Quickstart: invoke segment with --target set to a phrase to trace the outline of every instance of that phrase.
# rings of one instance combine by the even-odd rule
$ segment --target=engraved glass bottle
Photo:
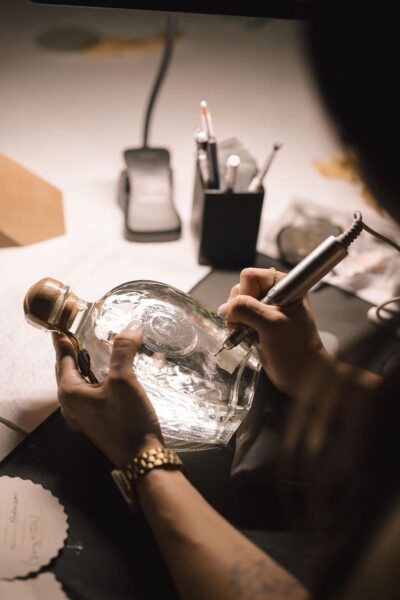
[[[260,367],[257,351],[243,344],[215,356],[229,332],[225,324],[217,314],[190,296],[166,284],[152,281],[132,281],[116,287],[95,303],[89,303],[79,298],[70,291],[69,287],[47,277],[31,287],[25,298],[24,307],[28,321],[50,330],[68,331],[74,334],[83,349],[89,351],[92,371],[100,382],[108,373],[113,335],[119,333],[123,328],[143,326],[143,343],[134,360],[135,372],[156,410],[167,445],[177,449],[187,449],[227,443],[250,408]]]

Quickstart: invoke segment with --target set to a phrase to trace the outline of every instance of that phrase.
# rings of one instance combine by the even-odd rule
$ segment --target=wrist
[[[176,492],[176,486],[182,481],[186,479],[184,473],[179,469],[170,470],[164,469],[154,469],[144,477],[139,478],[136,482],[136,493],[140,502],[143,502],[147,498],[160,494],[171,486]]]
[[[151,476],[154,471],[175,471],[183,469],[182,462],[176,453],[160,444],[157,436],[153,437],[147,436],[141,445],[141,450],[137,453],[133,454],[130,460],[122,468],[113,470],[111,474],[115,482],[127,503],[133,507],[138,500],[137,489],[140,481]]]
[[[147,433],[142,435],[128,444],[117,453],[119,454],[115,456],[112,461],[118,469],[124,469],[134,457],[152,448],[164,446],[164,442],[161,433],[159,435],[154,433]]]
[[[134,456],[136,456],[156,447],[164,447],[164,441],[162,435],[153,433],[148,433],[141,436],[136,442],[130,451],[130,454],[127,461],[124,466],[130,462]]]
[[[336,361],[322,346],[306,351],[303,356],[297,356],[288,359],[288,365],[280,376],[279,383],[276,387],[282,392],[292,397],[296,397],[307,391],[313,383],[315,384],[329,375],[330,378],[336,369]]]

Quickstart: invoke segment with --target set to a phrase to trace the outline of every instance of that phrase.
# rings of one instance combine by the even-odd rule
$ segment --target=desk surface
[[[61,553],[52,563],[50,568],[69,591],[70,597],[83,600],[145,600],[177,598],[152,536],[140,514],[130,515],[110,476],[111,465],[84,436],[63,422],[57,411],[20,445],[0,466],[0,475],[18,476],[31,479],[49,489],[57,496],[65,507],[69,521],[68,539]],[[311,564],[309,539],[302,534],[287,530],[278,499],[271,488],[259,495],[233,482],[229,474],[233,451],[231,446],[223,449],[194,453],[187,453],[183,456],[189,478],[210,503],[246,535],[304,581],[308,578]],[[377,330],[366,320],[367,303],[328,286],[312,294],[312,302],[319,327],[337,335],[344,352],[354,362],[359,362],[360,354],[356,344],[351,351],[348,342],[376,334]],[[225,300],[227,291],[237,281],[238,273],[234,271],[214,271],[193,289],[193,294],[211,306],[216,307]],[[400,341],[387,335],[381,352],[375,352],[375,364],[369,363],[372,368],[380,369],[388,357],[400,352]],[[259,255],[258,266],[271,266],[271,260]]]
[[[122,150],[140,144],[140,128],[145,104],[159,58],[159,47],[143,52],[102,57],[53,52],[39,45],[43,35],[57,29],[89,30],[108,40],[158,35],[162,27],[162,17],[144,12],[78,9],[34,5],[27,0],[0,3],[0,75],[3,82],[0,98],[1,151],[62,189],[68,233],[89,233],[95,220],[96,230],[111,240],[121,237],[122,214],[115,201],[115,187],[122,164]],[[205,97],[209,102],[219,140],[237,135],[261,163],[275,140],[286,144],[270,175],[263,221],[267,228],[285,209],[294,196],[353,211],[359,207],[359,191],[345,182],[322,179],[311,166],[315,158],[329,158],[340,149],[319,101],[306,60],[303,25],[294,22],[241,20],[232,18],[185,15],[180,22],[182,36],[177,45],[174,60],[155,113],[151,142],[169,147],[172,151],[177,205],[187,225],[191,207],[194,165],[192,131],[199,118],[199,101]],[[110,465],[82,435],[65,424],[58,413],[53,414],[0,465],[0,474],[30,478],[52,490],[64,505],[70,522],[67,544],[50,567],[70,591],[70,597],[83,600],[167,599],[176,597],[151,536],[139,514],[131,517],[110,477]],[[256,543],[305,581],[310,567],[305,537],[286,530],[277,499],[270,490],[261,500],[229,479],[231,448],[184,456],[190,479],[209,501]],[[320,328],[338,336],[344,356],[359,363],[359,352],[348,345],[355,339],[374,333],[365,316],[366,303],[332,288],[326,288],[312,296]],[[227,290],[238,280],[236,272],[213,272],[193,292],[208,305],[216,307],[226,299]],[[364,363],[378,370],[399,343],[392,339],[374,362],[367,356]],[[260,258],[260,264],[268,265],[268,260]],[[2,371],[1,380],[9,376]]]
[[[1,95],[0,127],[2,132],[0,150],[63,190],[67,232],[89,230],[94,218],[106,235],[120,236],[122,217],[115,201],[115,187],[123,163],[122,150],[140,145],[144,111],[160,57],[160,44],[123,52],[113,43],[159,37],[164,27],[164,14],[155,12],[38,5],[26,0],[0,3]],[[314,159],[328,159],[340,152],[337,138],[323,108],[308,63],[305,39],[306,25],[302,22],[274,19],[256,19],[186,14],[179,17],[180,38],[177,42],[171,66],[156,105],[151,128],[150,144],[171,149],[177,207],[186,223],[190,214],[194,172],[193,128],[199,125],[199,102],[205,98],[209,104],[218,141],[237,136],[262,166],[274,142],[285,144],[268,177],[268,202],[262,215],[267,228],[282,213],[293,198],[308,200],[350,213],[360,207],[360,190],[347,182],[322,177],[313,167]],[[109,43],[109,50],[102,53],[63,51],[49,42],[82,39],[82,34]]]

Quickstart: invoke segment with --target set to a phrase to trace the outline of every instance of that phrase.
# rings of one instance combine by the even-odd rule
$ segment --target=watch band
[[[111,474],[116,484],[125,500],[129,505],[133,506],[137,500],[135,489],[135,483],[139,478],[144,476],[151,471],[157,468],[162,468],[174,470],[177,469],[183,470],[183,463],[175,452],[169,449],[160,446],[148,450],[134,457],[125,468],[112,470]]]

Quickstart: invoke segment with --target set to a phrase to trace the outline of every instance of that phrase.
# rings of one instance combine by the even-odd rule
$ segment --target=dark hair
[[[314,584],[314,598],[326,599],[337,597],[345,589],[362,557],[400,493],[400,381],[398,372],[389,377],[376,394],[363,398],[353,388],[350,380],[345,388],[327,393],[326,383],[322,391],[316,388],[311,403],[326,429],[322,436],[318,419],[314,417],[314,436],[307,430],[302,434],[296,424],[296,413],[292,417],[296,443],[291,452],[300,467],[302,454],[309,474],[309,508],[322,539]],[[343,141],[352,147],[367,185],[385,210],[400,223],[400,5],[398,0],[367,0],[362,3],[320,1],[314,4],[309,40],[310,52],[323,98],[335,121]],[[306,450],[314,439],[325,440],[312,461],[298,449],[303,445]]]
[[[314,3],[310,34],[310,48],[322,95],[335,120],[342,138],[354,149],[363,176],[371,191],[385,210],[400,223],[400,3],[396,0],[367,0],[361,3],[353,2],[324,2],[320,0]]]

